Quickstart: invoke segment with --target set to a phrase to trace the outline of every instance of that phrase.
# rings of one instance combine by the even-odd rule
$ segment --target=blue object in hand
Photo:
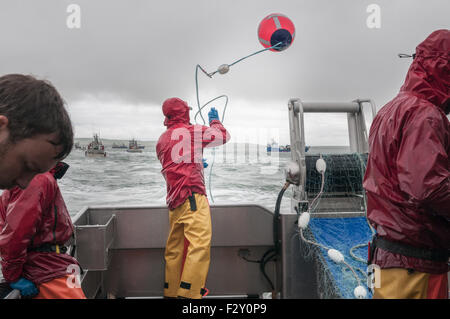
[[[208,115],[209,120],[209,124],[214,120],[219,120],[219,118],[218,111],[213,107],[212,107],[209,112]]]
[[[26,297],[31,297],[36,296],[39,292],[37,288],[34,283],[24,278],[20,278],[19,280],[13,283],[10,283],[10,287],[13,289],[16,289],[20,291],[21,296]]]
[[[208,163],[207,163],[205,158],[202,159],[203,167],[206,168],[208,167]]]

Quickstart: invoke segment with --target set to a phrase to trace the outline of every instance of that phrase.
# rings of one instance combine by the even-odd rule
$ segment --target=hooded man
[[[380,280],[374,291],[374,298],[448,298],[448,281],[447,277],[450,242],[450,159],[450,124],[446,116],[450,111],[450,30],[438,30],[429,35],[417,48],[403,86],[397,96],[380,110],[372,123],[369,140],[370,150],[366,172],[363,185],[367,193],[367,217],[378,233],[370,245],[369,263],[379,266]]]
[[[189,112],[190,108],[185,101],[178,98],[169,98],[163,104],[162,109],[165,116],[164,125],[168,128],[160,137],[156,146],[156,152],[162,166],[162,173],[167,183],[167,196],[166,200],[169,210],[169,217],[170,229],[165,252],[165,274],[164,295],[167,299],[177,297],[199,299],[206,293],[205,284],[210,262],[211,222],[210,209],[206,194],[203,170],[203,148],[219,146],[226,143],[230,137],[228,133],[219,120],[218,113],[213,107],[208,114],[210,127],[190,124]]]
[[[85,296],[79,285],[79,279],[72,274],[75,270],[80,270],[77,260],[70,255],[66,253],[67,248],[63,244],[73,237],[73,224],[56,180],[63,177],[69,166],[60,161],[56,166],[46,173],[36,175],[27,188],[23,189],[17,187],[4,191],[0,198],[0,250],[2,274],[12,289],[18,289],[24,298],[51,299],[85,299]]]

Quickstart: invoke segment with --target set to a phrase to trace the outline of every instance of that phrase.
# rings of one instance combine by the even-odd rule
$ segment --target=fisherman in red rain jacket
[[[156,153],[162,165],[162,172],[167,184],[167,204],[169,208],[169,215],[170,231],[166,246],[165,257],[165,274],[164,297],[169,298],[183,297],[199,299],[206,293],[205,286],[210,260],[211,223],[209,202],[206,197],[202,160],[203,148],[218,146],[227,142],[230,136],[219,120],[217,112],[213,107],[208,115],[210,127],[190,124],[189,112],[190,108],[185,101],[177,98],[169,98],[163,104],[162,109],[165,116],[164,125],[168,128],[160,137],[156,146]]]
[[[1,268],[4,277],[11,287],[20,290],[22,297],[34,297],[38,299],[82,299],[86,298],[75,277],[80,268],[76,259],[65,253],[67,248],[63,244],[73,236],[73,225],[56,180],[62,178],[69,166],[61,161],[53,169],[46,173],[36,175],[26,189],[14,188],[3,192],[0,199],[0,246]]]
[[[374,290],[374,298],[448,298],[448,281],[447,277],[450,242],[450,124],[446,116],[450,111],[450,30],[439,30],[434,32],[418,46],[404,83],[398,95],[381,109],[375,118],[371,127],[369,140],[370,152],[363,186],[367,192],[367,215],[370,222],[376,229],[377,235],[371,244],[368,262],[379,266],[381,277],[380,286]]]

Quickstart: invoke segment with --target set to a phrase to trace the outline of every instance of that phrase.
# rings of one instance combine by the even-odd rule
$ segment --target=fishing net
[[[321,155],[327,165],[327,170],[325,175],[324,194],[344,194],[349,197],[355,196],[360,196],[363,194],[362,181],[367,161],[367,154],[359,154],[355,153],[351,154]],[[306,191],[309,197],[313,198],[319,193],[321,186],[321,175],[316,169],[316,162],[320,157],[320,155],[306,155],[306,162],[307,175],[306,182]]]
[[[365,217],[366,205],[362,183],[367,161],[367,154],[318,154],[306,156],[307,175],[305,189],[307,193],[311,218],[307,228],[301,231],[299,236],[301,251],[304,258],[314,261],[317,285],[318,289],[317,293],[320,298],[355,298],[354,289],[361,284],[366,290],[367,294],[366,298],[371,298],[371,293],[367,286],[366,262],[367,258],[367,244],[374,234]],[[328,256],[328,249],[337,249],[344,257],[344,262],[338,264]],[[322,175],[316,169],[316,161],[321,157],[325,160],[326,166],[323,186],[322,183]]]

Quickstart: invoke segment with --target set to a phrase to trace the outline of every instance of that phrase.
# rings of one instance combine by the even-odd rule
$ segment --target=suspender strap
[[[192,195],[188,197],[190,204],[191,211],[196,211],[197,209],[197,207],[195,198],[194,194],[196,193],[192,193]]]
[[[47,243],[42,245],[41,246],[29,248],[28,251],[43,252],[52,252],[61,253],[65,254],[67,251],[67,247],[65,246],[55,244],[51,244]]]
[[[372,242],[373,248],[381,248],[392,253],[396,253],[404,256],[434,261],[439,262],[448,262],[449,256],[448,251],[444,250],[440,250],[425,248],[421,248],[415,247],[401,243],[388,240],[382,237],[375,236]]]

